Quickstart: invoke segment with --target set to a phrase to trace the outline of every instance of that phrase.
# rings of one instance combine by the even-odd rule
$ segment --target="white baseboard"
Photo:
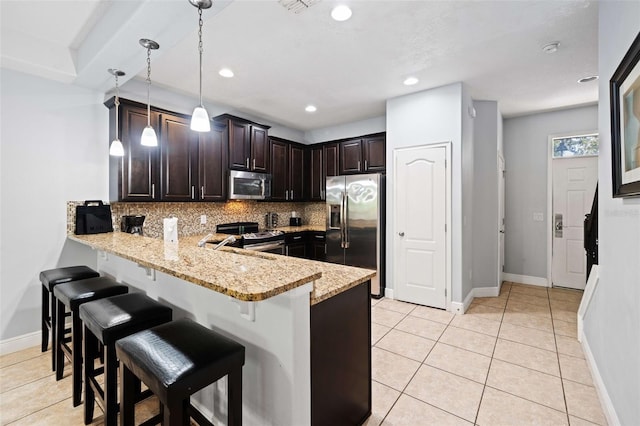
[[[394,299],[394,289],[390,288],[385,288],[385,294],[384,296],[385,298]]]
[[[590,369],[594,384],[608,425],[613,426],[619,426],[621,424],[609,395],[605,386],[587,340],[585,334],[578,336],[582,346],[589,369]]]
[[[0,341],[0,355],[4,355],[40,345],[41,343],[41,331],[37,331],[12,338]],[[53,342],[49,342],[50,347]]]
[[[547,278],[531,276],[514,274],[510,273],[506,273],[502,272],[502,281],[516,282],[517,283],[531,285],[544,287],[548,287],[548,282]]]
[[[462,303],[458,302],[451,302],[450,308],[449,311],[454,313],[457,314],[464,314],[473,300],[475,291],[474,290],[476,289],[471,289],[464,301]]]
[[[577,322],[578,340],[582,341],[583,328],[583,324],[584,318],[596,289],[599,283],[599,265],[593,265],[587,281],[583,295],[577,314]]]
[[[475,287],[473,290],[473,297],[498,297],[500,293],[500,287]]]

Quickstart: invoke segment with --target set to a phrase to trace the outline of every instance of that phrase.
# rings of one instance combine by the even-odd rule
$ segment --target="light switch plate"
[[[533,215],[533,221],[537,221],[540,222],[544,221],[544,217],[542,212],[534,212]]]

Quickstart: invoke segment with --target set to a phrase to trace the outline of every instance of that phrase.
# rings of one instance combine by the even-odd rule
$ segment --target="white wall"
[[[473,286],[473,242],[474,238],[473,233],[474,226],[473,221],[475,211],[474,200],[474,153],[475,149],[474,136],[474,119],[471,112],[473,109],[473,101],[471,97],[467,86],[463,83],[462,88],[461,110],[458,112],[461,119],[462,134],[461,138],[462,156],[461,161],[462,185],[461,189],[462,193],[462,260],[461,289],[460,300],[452,300],[455,301],[464,301],[471,291]],[[452,289],[453,296],[457,293]]]
[[[498,109],[497,101],[474,101],[474,107],[476,111],[476,117],[474,121],[474,168],[473,193],[474,213],[472,217],[473,227],[473,252],[472,256],[473,268],[473,287],[495,287],[499,285],[498,266],[499,261],[498,252],[498,170],[499,126],[502,121]]]
[[[387,277],[388,288],[393,288],[394,261],[393,242],[396,237],[392,232],[393,216],[394,184],[393,149],[444,142],[452,142],[452,162],[451,166],[452,182],[452,222],[449,228],[452,235],[452,301],[457,302],[463,301],[462,279],[461,275],[462,267],[462,177],[461,169],[462,159],[462,132],[461,113],[463,102],[463,90],[461,82],[392,99],[387,101],[387,132],[386,136],[387,146],[387,231],[386,235],[387,243],[386,255]]]
[[[548,137],[553,134],[590,131],[597,128],[598,107],[590,106],[504,119],[504,152],[506,167],[505,194],[505,272],[514,274],[547,279],[547,237],[549,230],[547,211],[547,181]],[[533,221],[533,213],[541,213],[545,216],[542,222]]]
[[[1,249],[0,254],[0,341],[40,330],[40,293],[39,272],[44,269],[73,264],[84,264],[95,266],[95,255],[91,256],[79,245],[66,241],[66,200],[108,199],[108,110],[102,105],[103,95],[66,84],[53,82],[2,68],[0,79],[2,113],[1,117],[0,218]]]
[[[599,179],[599,245],[600,281],[585,317],[584,324],[585,338],[620,424],[625,425],[637,424],[640,420],[640,323],[640,197],[621,199],[612,199],[610,118],[608,82],[639,31],[640,2],[601,2],[599,8],[599,102],[598,125],[600,136]]]

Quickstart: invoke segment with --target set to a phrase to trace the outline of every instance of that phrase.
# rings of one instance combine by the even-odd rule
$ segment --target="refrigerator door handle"
[[[341,241],[340,244],[341,248],[345,249],[345,241],[346,237],[345,232],[345,227],[345,193],[341,191],[340,217],[340,237]]]
[[[348,215],[348,193],[346,190],[343,194],[344,214],[343,218],[344,236],[344,244],[343,244],[345,249],[348,249],[350,244],[349,240],[348,221],[349,220]]]

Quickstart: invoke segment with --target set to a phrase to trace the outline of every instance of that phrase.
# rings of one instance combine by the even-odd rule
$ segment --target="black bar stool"
[[[119,283],[110,277],[98,277],[61,284],[54,287],[54,294],[57,299],[57,309],[56,314],[61,320],[57,322],[56,339],[53,346],[56,352],[56,380],[62,379],[64,370],[64,357],[67,356],[71,360],[72,366],[73,398],[73,407],[79,406],[81,402],[82,374],[82,323],[78,314],[78,310],[81,304],[111,296],[127,293],[128,287]],[[65,308],[71,312],[72,322],[71,332],[72,336],[72,347],[68,346],[64,339],[64,326]]]
[[[171,321],[172,315],[172,309],[154,300],[142,293],[129,293],[85,303],[79,307],[79,315],[84,325],[84,392],[84,421],[86,425],[92,423],[95,404],[96,400],[103,407],[105,414],[104,424],[108,426],[117,425],[117,415],[119,408],[117,398],[117,373],[118,363],[115,350],[115,343],[118,339],[149,328]],[[96,369],[93,360],[97,358],[98,341],[104,345],[104,363],[103,367]],[[104,371],[104,385],[102,388],[95,378]]]
[[[64,267],[47,270],[41,272],[39,277],[42,284],[41,290],[42,296],[41,316],[42,320],[41,329],[42,327],[41,349],[43,353],[48,349],[49,335],[49,330],[51,333],[51,338],[52,346],[55,341],[56,324],[57,320],[56,315],[56,299],[52,294],[54,286],[62,283],[96,277],[100,274],[87,266],[82,265],[78,266]],[[55,358],[56,351],[52,349],[52,370],[55,370],[56,363]]]
[[[242,422],[242,370],[245,360],[245,348],[240,344],[188,319],[182,319],[140,332],[121,339],[116,342],[116,354],[120,362],[120,389],[121,397],[120,426],[132,426],[134,422],[134,409],[137,382],[141,380],[157,396],[161,403],[161,417],[164,425],[177,426],[189,425],[190,416],[201,425],[212,425],[209,421],[189,403],[191,395],[223,377],[228,376],[227,402],[229,426],[240,426]]]

